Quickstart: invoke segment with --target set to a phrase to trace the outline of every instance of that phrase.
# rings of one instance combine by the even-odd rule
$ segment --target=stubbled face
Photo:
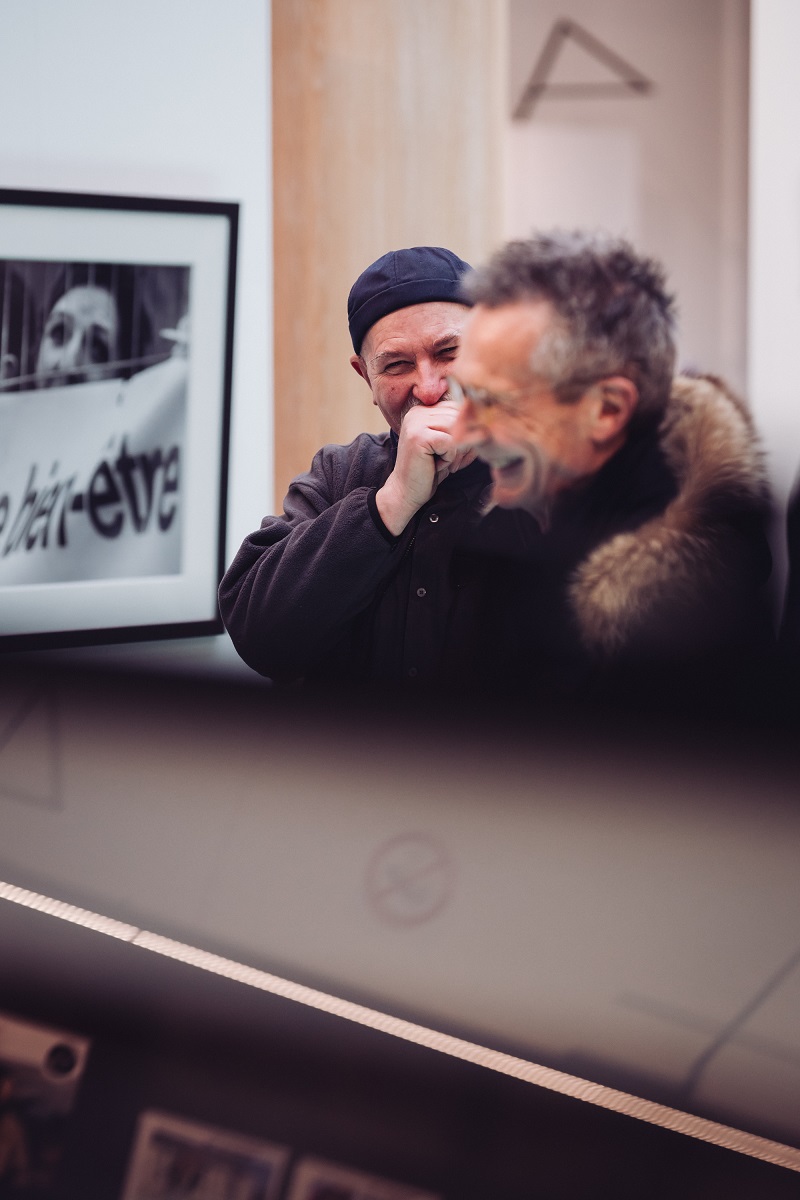
[[[525,301],[492,308],[476,305],[465,323],[459,354],[451,375],[467,392],[453,435],[462,446],[473,448],[490,467],[492,479],[491,505],[537,512],[557,493],[594,469],[590,432],[591,400],[589,392],[575,404],[560,404],[546,379],[535,374],[530,365],[535,350],[554,318],[550,305],[543,301]]]
[[[405,414],[415,405],[436,405],[447,393],[447,378],[459,348],[461,332],[470,308],[460,304],[444,301],[433,301],[408,306],[381,318],[368,331],[361,348],[361,355],[351,357],[351,364],[370,386],[374,402],[391,428],[398,434]]]
[[[52,386],[103,378],[105,373],[102,368],[116,357],[118,322],[115,300],[106,289],[90,285],[70,288],[54,305],[47,319],[37,358],[37,373],[42,375],[42,385]]]

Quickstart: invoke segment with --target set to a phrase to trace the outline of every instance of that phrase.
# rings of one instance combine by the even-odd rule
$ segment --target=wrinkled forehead
[[[91,285],[84,285],[69,289],[53,306],[51,317],[55,315],[68,315],[82,325],[97,324],[109,328],[115,327],[117,318],[116,305],[111,293],[107,289]]]
[[[552,306],[545,300],[527,300],[490,307],[479,304],[473,308],[465,323],[455,375],[464,383],[490,389],[505,390],[528,385],[534,372],[534,358],[543,340],[553,330],[556,320]]]
[[[470,309],[468,306],[448,301],[430,301],[401,308],[380,318],[366,333],[360,354],[367,360],[372,360],[384,354],[402,351],[415,355],[421,352],[432,352],[439,344],[459,338]]]

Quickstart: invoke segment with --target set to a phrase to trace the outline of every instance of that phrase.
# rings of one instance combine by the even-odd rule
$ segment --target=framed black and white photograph
[[[299,1162],[292,1174],[287,1200],[442,1200],[442,1196],[409,1185],[368,1174],[346,1166],[314,1157],[306,1157]]]
[[[238,1134],[173,1115],[151,1110],[143,1113],[138,1120],[133,1151],[121,1200],[178,1200],[182,1196],[195,1200],[277,1200],[290,1151],[287,1147]]]
[[[0,1196],[13,1200],[44,1200],[52,1195],[59,1176],[68,1123],[84,1071],[90,1046],[89,1039],[73,1033],[33,1023],[11,1014],[0,1013]]]
[[[21,648],[220,632],[215,593],[223,569],[238,212],[237,204],[0,190],[0,647]]]

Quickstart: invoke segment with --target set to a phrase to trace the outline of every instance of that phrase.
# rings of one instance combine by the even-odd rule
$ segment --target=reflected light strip
[[[780,1143],[614,1089],[419,1025],[197,948],[11,884],[0,882],[0,898],[110,936],[147,950],[304,1005],[564,1095],[786,1168],[800,1173],[800,1150]]]

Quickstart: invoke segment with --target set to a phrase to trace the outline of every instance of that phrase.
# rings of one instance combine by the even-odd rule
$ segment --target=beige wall
[[[348,365],[351,349],[346,326],[346,299],[353,280],[369,262],[391,248],[424,243],[446,245],[471,261],[482,258],[500,238],[502,217],[502,133],[505,105],[505,0],[273,0],[274,227],[276,511],[291,477],[307,468],[316,449],[327,442],[347,442],[362,430],[383,427],[365,387]]]
[[[533,227],[603,228],[625,236],[664,263],[678,302],[679,364],[722,374],[741,393],[746,387],[746,346],[748,0],[571,0],[567,12],[560,0],[510,0],[509,109],[517,104],[556,19],[569,16],[653,82],[648,95],[629,92],[615,98],[580,92],[568,98],[545,93],[528,120],[509,120],[507,216],[505,234],[525,237]],[[566,41],[554,63],[551,83],[610,83],[619,77],[573,41]]]

